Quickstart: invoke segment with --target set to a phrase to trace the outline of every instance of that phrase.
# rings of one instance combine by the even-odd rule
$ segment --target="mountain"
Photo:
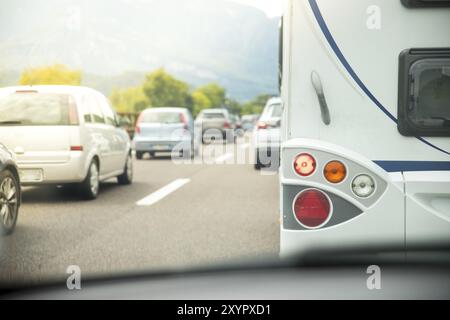
[[[261,11],[255,8],[224,0],[22,0],[2,0],[0,38],[0,70],[8,70],[8,74],[16,74],[27,67],[61,63],[70,67],[83,70],[84,84],[96,86],[107,95],[113,86],[135,85],[141,82],[144,74],[162,66],[194,87],[214,80],[226,88],[230,96],[242,100],[249,99],[259,93],[277,93],[278,27],[279,19],[270,19]]]

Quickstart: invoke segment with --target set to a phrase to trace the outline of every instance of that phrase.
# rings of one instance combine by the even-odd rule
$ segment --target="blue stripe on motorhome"
[[[361,89],[372,101],[381,111],[395,123],[398,122],[397,118],[386,109],[381,103],[371,92],[358,76],[349,63],[338,46],[333,37],[321,13],[316,0],[309,0],[310,5],[317,22],[319,25],[324,35],[335,54],[344,67],[353,79]],[[427,141],[422,137],[415,137],[420,141],[435,149],[448,155],[450,155],[450,152],[447,151]]]
[[[450,162],[446,161],[372,161],[375,163],[386,171],[389,172],[397,172],[418,171],[450,171]]]

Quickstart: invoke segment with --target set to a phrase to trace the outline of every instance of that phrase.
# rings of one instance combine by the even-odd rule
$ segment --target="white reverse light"
[[[354,178],[352,182],[352,192],[359,197],[366,198],[370,196],[374,193],[375,189],[375,183],[373,179],[373,178],[366,174],[361,174]]]

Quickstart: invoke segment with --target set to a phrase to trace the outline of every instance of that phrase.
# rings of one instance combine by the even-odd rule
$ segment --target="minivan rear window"
[[[219,112],[214,113],[212,112],[206,112],[202,114],[201,113],[200,118],[207,119],[224,119],[225,117],[225,115],[223,113]]]
[[[65,94],[26,92],[18,92],[0,97],[0,126],[10,125],[19,126],[59,125],[68,125],[72,124],[70,113],[75,111],[75,100],[71,95]]]
[[[166,123],[164,124],[178,123],[182,122],[182,120],[179,112],[145,112],[147,113],[143,113],[141,117],[140,122],[145,123]]]
[[[263,119],[276,118],[280,118],[282,115],[282,110],[283,112],[282,105],[279,103],[275,103],[267,106],[262,116]]]

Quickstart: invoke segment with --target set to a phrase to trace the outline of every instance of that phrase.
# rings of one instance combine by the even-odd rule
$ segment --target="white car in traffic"
[[[120,184],[131,184],[133,175],[130,140],[126,131],[120,127],[118,119],[105,96],[91,88],[70,86],[21,86],[0,89],[0,141],[15,153],[22,185],[63,184],[76,184],[86,199],[95,199],[99,193],[99,182],[116,176]]]
[[[279,167],[280,130],[281,122],[281,118],[283,110],[282,101],[280,97],[273,97],[267,101],[266,105],[259,119],[256,128],[255,126],[253,135],[255,150],[255,159],[254,168],[258,170],[264,167],[271,167],[275,169]]]

